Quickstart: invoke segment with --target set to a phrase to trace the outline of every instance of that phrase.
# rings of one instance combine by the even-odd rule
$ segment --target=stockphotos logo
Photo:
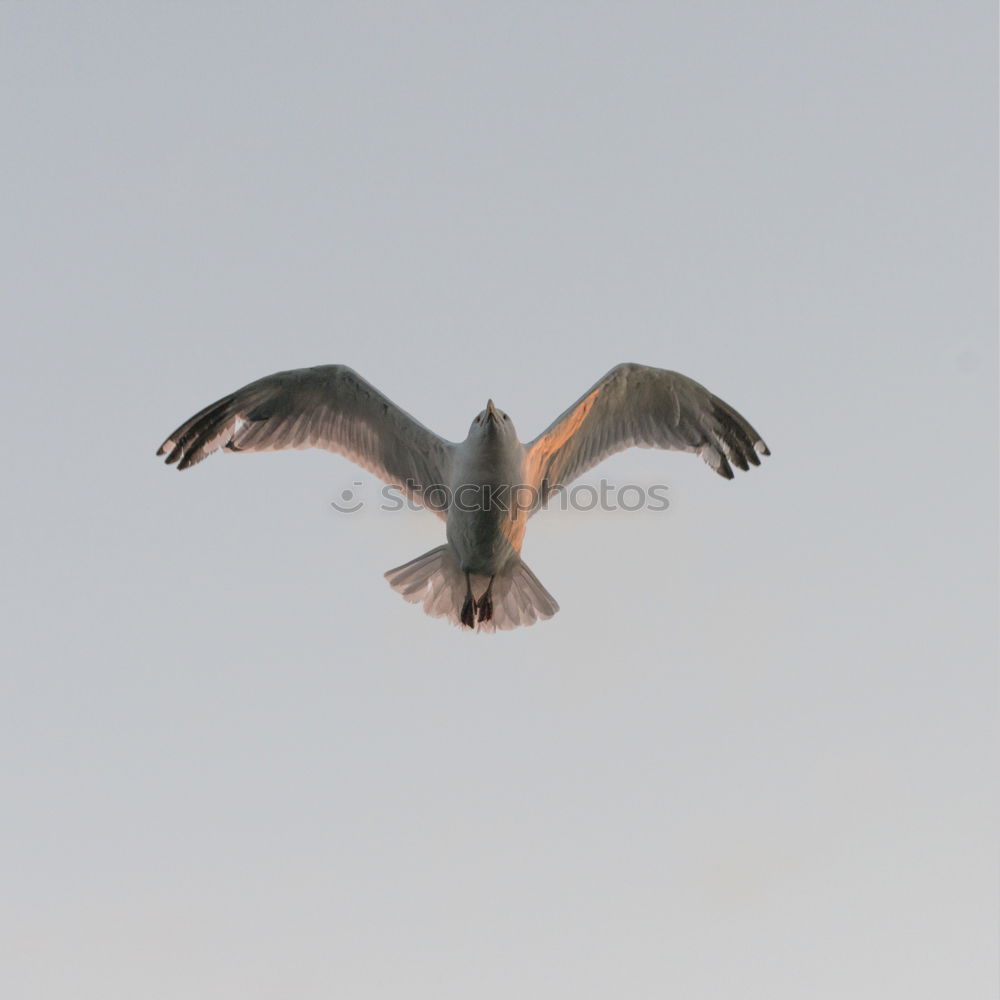
[[[453,489],[442,484],[435,484],[422,491],[413,490],[414,495],[422,495],[419,503],[411,498],[409,492],[392,485],[382,486],[378,492],[378,511],[389,511],[429,509],[433,511],[456,510],[467,512],[497,511],[517,517],[529,513],[537,508],[609,512],[664,511],[669,507],[666,484],[644,486],[629,483],[617,486],[603,479],[597,484],[579,484],[571,488],[557,487],[544,496],[539,489],[525,485],[497,485],[465,484]],[[355,481],[350,488],[345,488],[330,505],[340,513],[356,513],[368,507],[365,482]]]

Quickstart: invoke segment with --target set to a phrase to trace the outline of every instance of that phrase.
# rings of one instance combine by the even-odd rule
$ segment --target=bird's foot
[[[471,595],[466,596],[460,612],[460,621],[463,626],[471,629],[475,627],[475,621],[476,605]]]
[[[483,622],[492,620],[493,616],[493,604],[492,593],[493,579],[491,578],[489,585],[476,604],[476,614],[478,621]]]
[[[487,592],[476,602],[476,614],[478,622],[483,622],[490,621],[493,617],[493,605],[492,596]]]

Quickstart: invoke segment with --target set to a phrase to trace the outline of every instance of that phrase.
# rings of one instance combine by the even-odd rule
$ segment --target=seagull
[[[520,557],[527,521],[552,495],[609,456],[633,446],[697,453],[721,477],[733,479],[733,465],[745,471],[770,452],[761,437],[736,410],[695,381],[679,373],[626,362],[613,368],[534,440],[522,444],[509,417],[490,401],[473,420],[463,443],[448,442],[417,421],[346,365],[327,365],[279,372],[254,381],[204,408],[178,427],[156,451],[185,470],[221,448],[238,453],[317,447],[343,455],[440,517],[446,524],[446,543],[384,574],[392,588],[433,617],[441,617],[462,628],[488,632],[530,625],[557,613],[559,606]]]

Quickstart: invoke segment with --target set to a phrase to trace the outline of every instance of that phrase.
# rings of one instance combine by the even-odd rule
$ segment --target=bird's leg
[[[470,574],[466,571],[466,595],[460,613],[460,622],[464,627],[471,628],[475,627],[475,610],[476,606],[473,597],[471,586]]]
[[[495,578],[491,576],[488,586],[476,604],[476,611],[477,617],[480,622],[490,621],[493,616],[493,610],[492,589]]]

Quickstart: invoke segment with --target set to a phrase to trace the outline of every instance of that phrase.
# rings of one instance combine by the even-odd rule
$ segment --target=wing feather
[[[221,447],[238,452],[264,451],[316,447],[344,455],[384,481],[397,487],[417,502],[430,487],[447,483],[454,445],[431,432],[348,367],[337,364],[280,372],[257,380],[207,406],[178,427],[156,451],[180,469],[190,468]]]
[[[610,455],[632,446],[650,447],[698,453],[723,478],[733,479],[732,464],[744,471],[760,463],[759,455],[771,454],[759,434],[736,410],[694,380],[675,372],[629,363],[612,369],[526,448],[528,483],[541,491],[543,501],[554,488],[568,484]]]

